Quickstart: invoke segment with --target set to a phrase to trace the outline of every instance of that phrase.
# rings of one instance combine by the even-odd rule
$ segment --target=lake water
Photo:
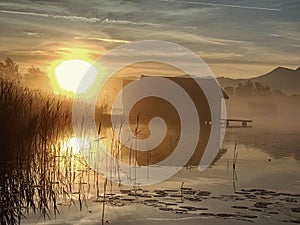
[[[142,193],[139,197],[135,195],[134,200],[128,199],[126,194],[119,194],[115,201],[125,203],[118,206],[107,205],[105,218],[111,224],[209,224],[276,224],[299,223],[300,215],[298,211],[300,206],[300,130],[269,128],[254,126],[254,128],[237,128],[227,129],[223,145],[227,150],[216,162],[203,172],[199,172],[196,168],[184,169],[170,179],[162,183],[139,190],[135,193]],[[23,224],[100,224],[101,204],[93,202],[93,195],[88,202],[88,209],[84,208],[80,213],[76,207],[60,207],[61,213],[56,219],[44,221],[31,214],[28,220],[24,220]],[[168,192],[164,197],[155,195],[151,198],[157,202],[151,204],[145,199],[149,198],[144,193],[154,194],[156,190],[172,190],[176,192],[181,186],[188,189],[182,201],[177,197]],[[238,154],[234,178],[232,166],[235,141],[237,145]],[[199,198],[195,201],[195,193],[188,193],[189,189],[201,194]],[[182,212],[183,207],[195,207]],[[207,196],[199,191],[209,191]]]

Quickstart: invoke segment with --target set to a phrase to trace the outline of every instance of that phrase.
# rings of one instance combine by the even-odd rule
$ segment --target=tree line
[[[4,78],[12,79],[27,78],[33,77],[46,75],[45,73],[40,70],[40,68],[33,66],[32,66],[28,68],[26,73],[22,74],[21,73],[19,69],[19,65],[12,59],[13,58],[7,57],[4,61],[0,62],[0,76]]]
[[[224,87],[224,91],[230,96],[238,96],[242,97],[251,96],[287,96],[279,89],[271,90],[271,89],[268,85],[264,85],[258,82],[253,83],[251,80],[249,80],[244,83],[239,83],[237,87],[233,87],[231,86]]]

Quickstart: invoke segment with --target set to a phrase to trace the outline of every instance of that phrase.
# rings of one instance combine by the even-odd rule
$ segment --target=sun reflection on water
[[[88,139],[84,138],[79,138],[73,137],[68,139],[63,142],[63,147],[61,148],[65,151],[72,151],[73,154],[79,154],[83,152],[81,151],[88,150],[90,147],[90,143]]]

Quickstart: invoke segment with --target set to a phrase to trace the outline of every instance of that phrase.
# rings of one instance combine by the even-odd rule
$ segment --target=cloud
[[[77,40],[90,41],[88,40],[94,41],[98,41],[110,43],[119,43],[123,44],[130,43],[132,42],[128,40],[117,39],[109,38],[91,37],[87,38],[77,37],[73,37]]]
[[[234,47],[243,46],[251,46],[255,43],[254,42],[248,41],[231,39],[227,38],[222,38],[210,36],[205,36],[205,35],[189,33],[177,31],[167,31],[159,34],[162,35],[158,37],[162,38],[167,37],[169,36],[174,37],[176,42],[178,41],[182,42],[182,41],[196,45],[198,44],[196,43],[200,43],[208,45],[223,46],[236,46]]]
[[[199,55],[206,58],[214,59],[218,59],[222,60],[227,59],[234,59],[243,57],[244,55],[240,53],[231,52],[225,53],[219,53],[217,52],[213,53],[209,53],[201,51],[197,53],[199,54],[197,55]]]
[[[103,19],[98,18],[94,17],[87,17],[71,15],[59,15],[42,13],[30,12],[21,11],[7,10],[0,10],[0,13],[9,14],[21,15],[26,16],[31,16],[48,18],[53,19],[60,19],[72,21],[77,22],[81,22],[92,23],[101,22],[105,24],[129,25],[145,26],[160,27],[177,27],[175,26],[157,23],[145,22],[136,22],[128,20],[119,20],[107,18]],[[194,29],[193,27],[185,27],[187,28]]]
[[[22,32],[22,33],[28,36],[35,37],[39,37],[43,34],[41,34],[37,32],[33,32],[26,31]]]
[[[125,40],[116,39],[100,38],[95,37],[93,38],[88,38],[88,40],[93,40],[105,42],[112,43],[121,43],[125,44],[127,43],[131,43],[131,41]]]
[[[147,26],[160,27],[173,27],[175,26],[169,25],[156,23],[144,22],[136,22],[128,20],[118,20],[106,18],[106,19],[103,20],[102,23],[112,24],[129,25]]]
[[[80,16],[68,15],[69,16],[63,15],[57,15],[41,13],[29,12],[22,11],[4,10],[0,10],[0,13],[11,14],[21,15],[28,16],[42,17],[46,18],[61,19],[73,21],[78,22],[82,22],[93,23],[101,21],[102,20],[94,17],[90,18]]]
[[[269,35],[273,37],[280,37],[282,35],[274,33],[270,33]]]
[[[213,6],[223,7],[236,8],[243,9],[258,10],[275,11],[281,11],[281,9],[272,8],[260,7],[249,6],[239,5],[226,4],[214,3],[200,2],[188,1],[170,0],[160,0],[163,2],[177,3],[190,4],[198,5]]]

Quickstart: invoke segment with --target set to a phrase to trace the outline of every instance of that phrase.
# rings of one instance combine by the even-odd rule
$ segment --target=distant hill
[[[258,82],[262,84],[267,85],[273,90],[275,89],[279,89],[283,91],[284,93],[289,94],[300,94],[300,67],[295,70],[283,67],[277,67],[277,68],[263,75],[256,77],[248,79],[237,79],[222,77],[217,78],[219,82],[222,87],[230,86],[234,87],[238,86],[239,83],[243,83],[247,81],[247,80],[251,80],[253,83]]]

